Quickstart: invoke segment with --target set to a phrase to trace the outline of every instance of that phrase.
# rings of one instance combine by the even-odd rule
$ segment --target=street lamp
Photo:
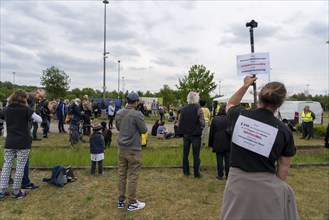
[[[219,94],[218,94],[220,98],[220,85],[221,81],[219,80],[218,86],[219,90]]]
[[[118,99],[120,98],[120,94],[119,96],[120,90],[120,60],[118,60]]]
[[[106,55],[110,53],[108,52],[106,52],[106,4],[110,3],[109,2],[108,0],[105,0],[103,1],[104,5],[104,44],[103,61],[103,99],[105,99],[105,93],[106,87],[105,83],[106,73],[106,57],[107,59]]]

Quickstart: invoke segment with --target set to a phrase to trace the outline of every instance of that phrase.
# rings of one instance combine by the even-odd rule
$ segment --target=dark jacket
[[[157,123],[153,125],[151,133],[152,136],[156,136],[158,127],[159,127],[159,123]]]
[[[70,107],[71,114],[75,117],[74,118],[72,121],[73,123],[77,123],[80,122],[82,115],[81,116],[81,111],[80,107],[75,103],[72,103]]]
[[[90,153],[93,154],[99,154],[104,153],[105,141],[103,136],[101,132],[102,131],[96,131],[92,136],[90,140]]]
[[[17,104],[12,104],[5,107],[1,116],[0,117],[6,121],[7,129],[7,135],[4,148],[7,149],[27,149],[31,148],[32,139],[30,132],[29,121],[33,113],[33,111],[30,107]]]
[[[201,136],[202,132],[203,129],[205,125],[203,112],[199,106],[200,105],[194,104],[189,104],[181,110],[180,117],[179,121],[178,134],[181,134],[185,136]]]
[[[228,120],[226,114],[222,114],[220,115],[216,115],[213,119],[211,123],[209,135],[209,139],[208,146],[213,148],[213,152],[220,153],[230,150],[230,139],[231,139],[229,134],[227,131],[228,124]]]
[[[60,118],[64,118],[66,114],[66,109],[65,104],[61,101],[57,106],[56,111],[57,117]]]

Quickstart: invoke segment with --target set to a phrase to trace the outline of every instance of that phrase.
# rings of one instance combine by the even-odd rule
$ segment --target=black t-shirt
[[[240,114],[244,116],[266,124],[279,129],[272,148],[268,158],[259,154],[253,152],[247,149],[241,147],[232,142],[231,153],[231,157],[230,166],[239,168],[247,172],[268,172],[275,173],[276,170],[275,165],[276,162],[280,156],[291,157],[295,155],[296,151],[292,134],[289,128],[282,122],[275,117],[273,113],[263,108],[252,110],[244,110],[239,106],[235,106],[230,108],[227,114],[228,119],[233,126],[232,132],[236,122]]]
[[[29,120],[33,114],[33,110],[29,107],[16,104],[11,104],[3,109],[3,115],[6,122],[7,130],[7,135],[5,143],[5,149],[27,149],[31,148],[32,141],[29,126]]]

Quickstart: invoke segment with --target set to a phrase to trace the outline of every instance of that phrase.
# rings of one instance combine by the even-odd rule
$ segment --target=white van
[[[320,103],[319,102],[311,101],[285,101],[282,106],[278,109],[278,115],[279,119],[284,120],[288,120],[294,127],[297,123],[298,124],[302,123],[301,116],[302,116],[302,112],[305,106],[307,105],[309,106],[311,111],[315,114],[315,117],[314,124],[322,124],[323,122],[323,110]]]

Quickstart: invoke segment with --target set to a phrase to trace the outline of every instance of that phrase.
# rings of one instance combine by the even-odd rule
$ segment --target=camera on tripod
[[[246,23],[246,27],[255,28],[259,25],[258,24],[255,20],[251,20],[251,21]]]

